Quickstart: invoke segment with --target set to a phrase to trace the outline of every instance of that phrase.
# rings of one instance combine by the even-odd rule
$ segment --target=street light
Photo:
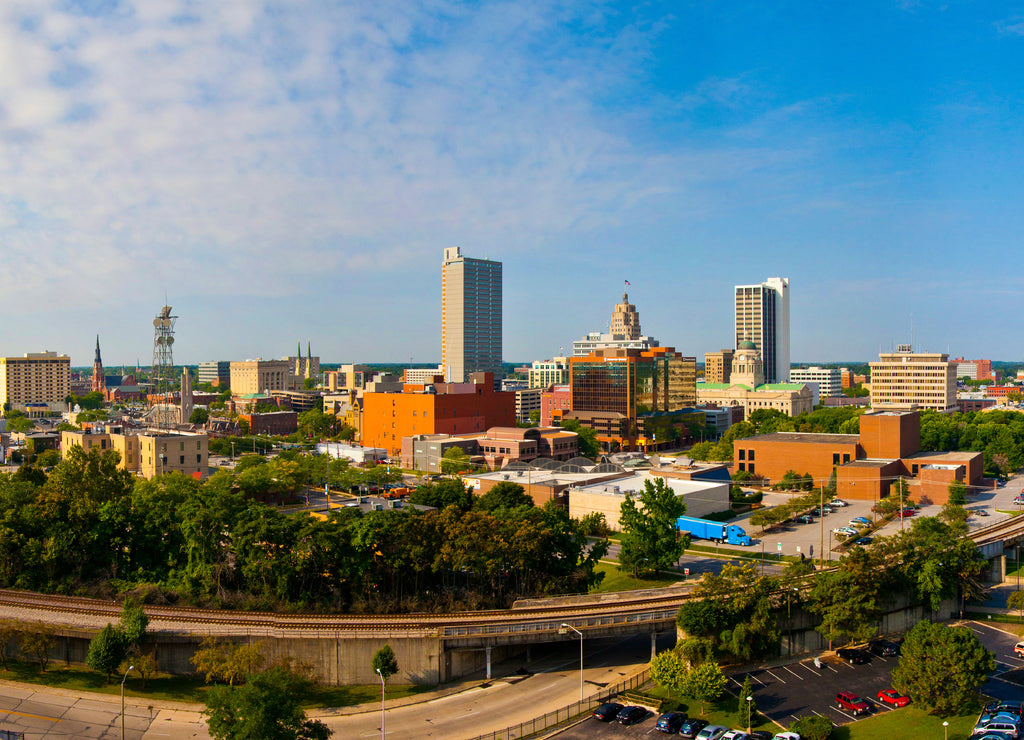
[[[381,729],[381,736],[382,740],[385,740],[385,680],[380,669],[375,669],[380,678],[382,687],[382,699],[381,722],[382,722]]]
[[[747,731],[749,735],[751,728],[751,712],[753,696],[748,694],[746,697],[746,701],[748,706],[748,722]]]
[[[944,733],[944,740],[948,740],[948,725],[949,725],[948,721],[944,721],[943,723]]]
[[[124,685],[130,671],[134,669],[134,665],[130,665],[121,682],[121,739],[124,740],[125,736],[125,726],[124,715],[125,711],[124,694]]]
[[[560,625],[564,629],[569,629],[579,635],[580,641],[580,702],[584,702],[584,687],[583,664],[583,633],[574,627],[564,622]]]

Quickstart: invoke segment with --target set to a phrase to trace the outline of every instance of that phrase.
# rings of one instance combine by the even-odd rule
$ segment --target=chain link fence
[[[516,740],[534,735],[588,713],[598,706],[621,692],[644,685],[649,679],[649,670],[644,671],[622,682],[605,688],[581,702],[578,702],[523,723],[506,728],[502,730],[475,737],[473,740]]]

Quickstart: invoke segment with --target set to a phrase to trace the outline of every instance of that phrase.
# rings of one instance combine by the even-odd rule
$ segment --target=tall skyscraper
[[[476,372],[493,372],[496,385],[500,384],[502,374],[502,262],[464,257],[459,247],[445,248],[442,269],[442,362],[448,382],[466,382],[470,374]]]
[[[735,346],[746,340],[753,342],[762,355],[766,383],[784,383],[789,381],[790,354],[789,278],[770,278],[763,283],[756,285],[735,286]]]

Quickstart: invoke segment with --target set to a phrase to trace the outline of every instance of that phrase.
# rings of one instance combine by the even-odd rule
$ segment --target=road
[[[531,662],[519,658],[495,665],[491,682],[470,683],[467,690],[431,701],[392,707],[386,711],[386,734],[393,737],[463,739],[506,728],[569,705],[579,700],[580,682],[578,642],[533,645]],[[99,695],[81,696],[65,691],[0,681],[0,728],[24,732],[27,740],[120,739],[120,699]],[[650,657],[650,636],[644,635],[623,639],[593,640],[584,642],[584,691],[589,693],[619,682],[645,668]],[[204,721],[198,710],[153,707],[143,700],[129,698],[125,708],[125,740],[210,740]],[[342,715],[343,710],[320,710],[309,713],[333,729],[335,738],[380,737],[380,712],[375,708],[358,714]],[[659,639],[658,650],[669,648],[675,636],[667,633]]]

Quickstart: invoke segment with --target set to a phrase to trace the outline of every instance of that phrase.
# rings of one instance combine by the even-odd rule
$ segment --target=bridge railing
[[[23,732],[0,729],[0,740],[25,740],[25,735]]]
[[[641,686],[649,681],[649,670],[644,671],[622,682],[605,688],[581,702],[576,702],[570,705],[531,720],[488,734],[477,736],[472,740],[516,740],[530,736],[569,721],[587,713],[621,692]]]
[[[597,628],[626,624],[658,623],[675,620],[678,610],[677,606],[670,609],[664,609],[620,615],[608,614],[592,617],[571,617],[550,621],[489,624],[472,624],[444,627],[443,637],[450,637],[531,633],[542,632],[557,632],[563,622],[570,624],[578,629]]]

